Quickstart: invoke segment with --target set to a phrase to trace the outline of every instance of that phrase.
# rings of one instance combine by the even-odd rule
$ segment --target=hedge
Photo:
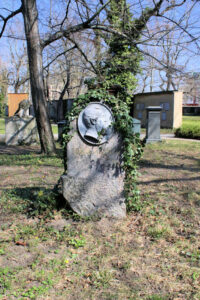
[[[196,124],[198,125],[192,125],[192,126],[187,125],[183,125],[179,128],[175,130],[175,136],[177,137],[193,139],[200,139],[200,124]]]
[[[6,104],[2,103],[0,103],[0,117],[5,117],[5,114]]]

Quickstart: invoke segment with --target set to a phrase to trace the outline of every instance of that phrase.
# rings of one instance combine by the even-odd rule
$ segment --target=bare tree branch
[[[63,20],[60,25],[62,26],[60,27],[62,27],[65,21],[66,19],[67,21],[69,11],[69,7],[71,3],[71,0],[69,0],[67,6],[65,16]]]
[[[13,12],[9,15],[6,17],[2,17],[4,16],[0,15],[0,19],[2,19],[3,23],[2,30],[1,28],[0,34],[0,38],[1,38],[3,34],[6,27],[6,25],[9,20],[10,19],[17,15],[18,14],[22,12],[22,5],[19,9]]]
[[[47,69],[51,64],[57,60],[57,58],[58,58],[63,55],[64,55],[68,52],[76,48],[76,46],[75,46],[71,47],[71,48],[64,51],[60,53],[56,56],[45,66],[44,65],[44,69]]]
[[[164,0],[160,0],[160,1],[156,3],[154,0],[154,8],[150,9],[146,10],[148,11],[143,11],[141,17],[135,21],[135,23],[131,30],[131,34],[134,38],[138,38],[141,32],[145,27],[147,23],[151,17],[158,14],[162,4],[163,4]]]
[[[195,43],[198,49],[200,50],[200,48],[197,42],[196,44],[197,39],[198,41],[198,39],[199,38],[195,37],[190,33],[182,26],[181,27],[180,23],[176,22],[176,21],[171,19],[166,16],[159,15],[161,16],[159,17],[162,17],[175,24],[183,31],[191,38],[191,41],[189,42],[195,42]]]
[[[82,50],[79,46],[77,42],[73,39],[68,37],[69,40],[73,43],[84,58],[86,61],[87,62],[91,65],[92,69],[94,70],[97,75],[98,71],[94,65],[88,58],[87,56]]]
[[[87,29],[91,28],[91,24],[93,20],[97,17],[104,8],[109,4],[110,0],[107,1],[107,2],[96,11],[94,15],[87,20],[86,21],[74,26],[72,26],[65,30],[61,30],[53,34],[48,36],[46,40],[45,38],[41,43],[41,47],[43,48],[48,45],[64,36],[67,37],[72,33],[74,33]]]
[[[156,57],[145,51],[144,50],[137,47],[138,51],[145,55],[146,56],[150,57],[156,61],[165,68],[167,67],[165,63],[162,62],[162,60],[156,58]],[[182,71],[174,67],[170,67],[171,72],[172,71],[176,71],[180,72]]]

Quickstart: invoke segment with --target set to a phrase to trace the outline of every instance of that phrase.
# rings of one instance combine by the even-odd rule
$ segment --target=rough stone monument
[[[17,117],[21,118],[29,117],[29,109],[31,105],[31,102],[27,99],[23,99],[25,100],[22,100],[19,104],[17,111],[15,112],[15,116],[19,116]]]
[[[38,142],[38,136],[36,123],[35,119],[31,116],[29,116],[29,108],[31,104],[29,100],[24,100],[19,103],[19,105],[18,109],[13,117],[6,118],[5,121],[5,139],[6,145],[27,145],[34,144]]]
[[[146,108],[147,112],[147,116],[146,135],[146,143],[159,142],[161,141],[160,132],[160,112],[162,108],[159,106],[150,106]]]
[[[113,123],[114,119],[111,110],[104,104],[97,102],[91,102],[80,114],[77,121],[75,119],[71,124],[71,131],[72,137],[67,146],[67,173],[61,177],[63,195],[70,207],[77,213],[82,216],[89,216],[93,215],[104,216],[119,218],[124,218],[126,215],[126,210],[124,194],[124,173],[121,167],[121,151],[122,141],[120,136],[113,130]]]

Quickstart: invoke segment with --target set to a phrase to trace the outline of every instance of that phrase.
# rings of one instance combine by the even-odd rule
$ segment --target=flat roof
[[[28,92],[26,93],[8,93],[8,95],[11,94],[21,95],[22,94],[30,94]]]
[[[148,95],[161,94],[171,94],[178,91],[179,90],[175,90],[171,91],[161,91],[147,92],[135,94],[134,96]]]

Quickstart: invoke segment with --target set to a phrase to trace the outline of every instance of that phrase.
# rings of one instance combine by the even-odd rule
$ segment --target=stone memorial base
[[[29,145],[38,143],[39,139],[38,136],[36,123],[35,118],[31,117],[21,118],[17,116],[13,116],[15,117],[10,117],[5,120],[5,141],[6,145]]]
[[[147,112],[147,121],[146,136],[145,141],[146,139],[146,143],[150,143],[161,142],[160,131],[160,112],[162,108],[159,106],[150,106],[146,108]]]
[[[115,134],[110,138],[108,142],[98,146],[89,145],[82,140],[76,130],[75,120],[72,124],[73,128],[72,130],[73,136],[67,146],[67,174],[61,177],[63,195],[70,207],[78,214],[82,216],[91,216],[93,215],[120,218],[124,218],[126,215],[126,208],[124,194],[124,173],[121,168],[121,148],[122,144],[121,140],[117,134]]]

